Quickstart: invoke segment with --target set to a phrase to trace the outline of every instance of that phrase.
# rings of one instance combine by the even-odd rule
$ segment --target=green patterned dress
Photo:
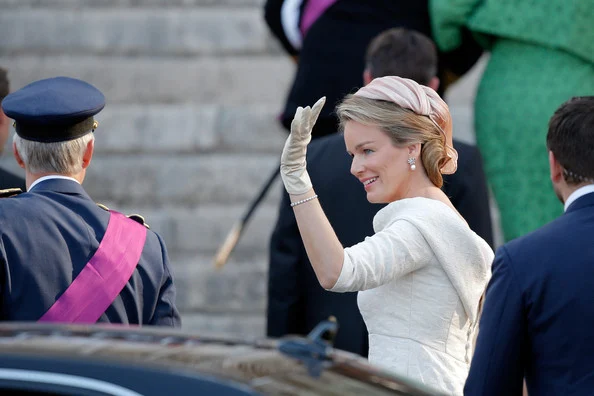
[[[445,51],[454,49],[460,44],[460,28],[465,27],[471,30],[482,45],[491,52],[486,68],[479,85],[475,101],[475,127],[477,142],[484,159],[486,173],[499,207],[504,237],[508,240],[521,236],[545,224],[561,214],[563,209],[550,184],[546,139],[548,122],[555,110],[564,102],[573,96],[594,95],[594,0],[429,0],[435,41]]]

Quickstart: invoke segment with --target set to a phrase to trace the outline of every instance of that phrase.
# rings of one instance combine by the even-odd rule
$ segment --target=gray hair
[[[79,138],[67,141],[45,143],[23,139],[15,133],[13,140],[20,156],[29,172],[34,173],[55,173],[69,175],[79,173],[82,169],[82,162],[88,143],[94,140],[94,133],[89,133]]]

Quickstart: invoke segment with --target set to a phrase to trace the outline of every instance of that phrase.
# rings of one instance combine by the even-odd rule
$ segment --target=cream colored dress
[[[474,233],[455,211],[440,201],[420,197],[401,200],[391,203],[377,213],[374,219],[375,234],[359,244],[345,249],[345,258],[340,276],[332,291],[359,291],[358,304],[369,332],[369,360],[371,364],[418,381],[445,393],[461,395],[468,372],[472,353],[472,346],[479,313],[479,302],[489,279],[493,252],[487,243]]]

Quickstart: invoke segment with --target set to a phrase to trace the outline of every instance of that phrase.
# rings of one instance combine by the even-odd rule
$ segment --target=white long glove
[[[291,132],[285,143],[281,158],[280,172],[286,190],[289,194],[298,195],[303,194],[312,189],[312,184],[306,168],[306,158],[307,146],[311,140],[311,135],[313,127],[327,98],[321,97],[311,108],[308,106],[304,108],[298,106],[291,125]]]

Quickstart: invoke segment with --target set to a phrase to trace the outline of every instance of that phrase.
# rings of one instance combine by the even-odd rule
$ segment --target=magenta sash
[[[324,12],[338,0],[309,0],[305,6],[301,20],[300,28],[301,28],[302,37],[304,37],[311,26]]]
[[[146,227],[118,212],[110,211],[110,217],[105,234],[96,252],[73,282],[59,298],[39,320],[39,322],[87,323],[95,323],[113,302],[123,289],[135,270],[143,250],[147,232]]]

